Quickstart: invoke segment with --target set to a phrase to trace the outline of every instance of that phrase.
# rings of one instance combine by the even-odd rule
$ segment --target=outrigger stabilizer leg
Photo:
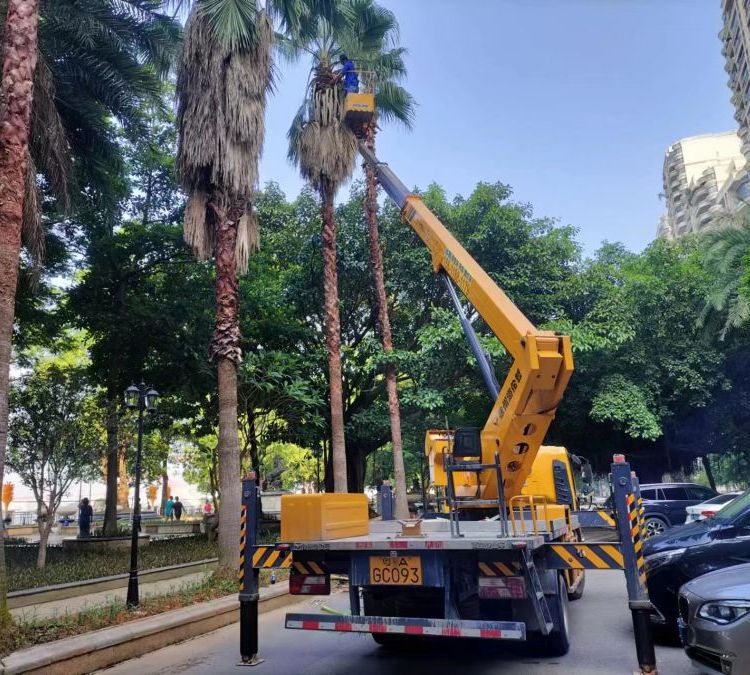
[[[258,609],[259,597],[258,570],[253,568],[253,552],[257,541],[259,513],[257,487],[255,472],[251,472],[242,481],[242,501],[240,527],[240,591],[239,595],[240,607],[240,642],[241,662],[237,665],[248,666],[255,666],[265,661],[258,654]]]
[[[629,604],[632,615],[639,671],[637,675],[657,675],[655,652],[650,618],[652,609],[647,590],[645,564],[642,548],[643,542],[643,532],[640,508],[640,494],[639,483],[622,455],[616,455],[611,466],[611,476],[616,512],[616,518],[623,558]]]

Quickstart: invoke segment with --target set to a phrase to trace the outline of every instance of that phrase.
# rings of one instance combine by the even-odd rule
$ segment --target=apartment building
[[[720,217],[728,211],[735,211],[742,202],[741,192],[747,193],[747,174],[745,170],[746,161],[741,151],[742,143],[738,134],[732,131],[723,133],[709,134],[682,139],[669,147],[665,155],[663,171],[663,194],[667,209],[659,224],[657,236],[672,238],[705,230],[717,225]]]

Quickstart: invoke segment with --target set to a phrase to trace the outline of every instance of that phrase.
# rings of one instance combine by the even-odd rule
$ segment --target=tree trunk
[[[715,491],[717,490],[716,485],[715,479],[710,462],[709,454],[704,454],[701,458],[702,462],[710,487]]]
[[[383,261],[379,238],[377,194],[377,179],[375,171],[369,164],[365,164],[366,181],[365,209],[368,231],[369,245],[379,329],[386,357],[393,352],[393,344],[384,279]],[[386,364],[385,373],[393,455],[395,502],[395,517],[401,519],[407,519],[409,515],[401,429],[400,411],[395,364],[390,362]],[[374,153],[375,139],[375,125],[370,125],[367,136],[367,145]]]
[[[162,484],[161,502],[159,511],[160,515],[165,516],[166,514],[166,503],[169,497],[169,486],[168,467],[167,462],[165,459],[163,471],[161,478]]]
[[[106,418],[107,448],[106,467],[106,482],[105,511],[103,527],[103,535],[108,536],[116,536],[118,530],[117,515],[118,493],[119,457],[119,440],[118,435],[119,423],[117,411],[117,400],[115,392],[109,391],[108,396]]]
[[[323,230],[322,235],[323,259],[323,276],[326,342],[329,364],[329,377],[333,479],[334,492],[347,492],[347,476],[343,405],[341,347],[337,270],[336,225],[333,206],[334,190],[331,181],[325,178],[321,189]]]
[[[44,568],[46,564],[47,545],[52,525],[52,519],[54,516],[50,514],[47,521],[39,523],[38,528],[40,538],[39,541],[39,546],[36,567],[40,569]]]
[[[130,493],[129,478],[127,470],[127,463],[126,459],[128,442],[121,442],[118,451],[118,476],[119,480],[117,486],[117,508],[128,512],[130,508],[130,502],[129,497]],[[118,434],[118,441],[121,441],[119,432]]]
[[[237,394],[237,367],[241,360],[238,293],[235,253],[238,222],[244,211],[244,203],[240,200],[231,200],[217,190],[209,203],[215,233],[216,291],[216,321],[211,350],[212,356],[217,360],[218,382],[219,419],[218,455],[219,488],[221,499],[219,513],[219,573],[228,578],[235,578],[240,527],[241,489]]]
[[[37,59],[37,34],[39,18],[39,0],[8,0],[3,38],[3,66],[0,84],[0,100],[4,104],[0,113],[0,485],[3,480],[8,426],[8,393],[12,335],[21,243],[24,184],[27,167],[27,157],[33,88],[33,82]],[[7,625],[12,621],[7,607],[7,578],[5,564],[4,541],[0,541],[0,625]]]
[[[350,452],[347,463],[348,486],[352,493],[362,493],[364,490],[367,456],[369,456],[359,448],[355,448],[353,452],[350,447]]]

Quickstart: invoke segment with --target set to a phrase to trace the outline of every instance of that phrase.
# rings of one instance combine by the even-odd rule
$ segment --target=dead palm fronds
[[[209,21],[200,8],[195,7],[186,23],[184,43],[177,82],[179,142],[177,168],[181,182],[189,197],[184,226],[185,238],[199,259],[205,260],[213,256],[215,240],[207,206],[212,191],[218,188],[232,197],[249,203],[257,186],[258,164],[264,137],[264,115],[266,96],[271,84],[271,53],[273,42],[273,32],[270,19],[264,12],[258,13],[254,45],[245,49],[234,49],[227,43],[218,39]],[[249,210],[238,222],[236,261],[240,273],[246,271],[249,256],[258,246],[257,222]]]
[[[343,123],[345,97],[342,89],[337,85],[324,85],[315,87],[310,104],[310,120],[303,124],[296,139],[296,154],[301,175],[313,185],[319,191],[325,178],[337,187],[353,175],[357,146],[356,138],[349,128]]]

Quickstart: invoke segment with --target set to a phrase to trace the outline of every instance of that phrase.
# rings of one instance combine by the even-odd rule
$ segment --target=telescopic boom
[[[401,210],[402,217],[414,230],[431,253],[433,270],[444,277],[480,367],[487,390],[493,393],[494,405],[482,432],[482,462],[493,463],[495,453],[499,452],[506,500],[520,493],[555,413],[573,371],[573,361],[570,338],[555,332],[538,330],[479,265],[427,207],[421,198],[410,191],[385,162],[380,162],[373,152],[360,139],[359,150],[366,163],[373,168],[380,184],[388,195]],[[457,285],[515,361],[498,392],[493,369],[460,305],[453,284]],[[490,470],[480,476],[484,499],[497,499],[497,484]]]

